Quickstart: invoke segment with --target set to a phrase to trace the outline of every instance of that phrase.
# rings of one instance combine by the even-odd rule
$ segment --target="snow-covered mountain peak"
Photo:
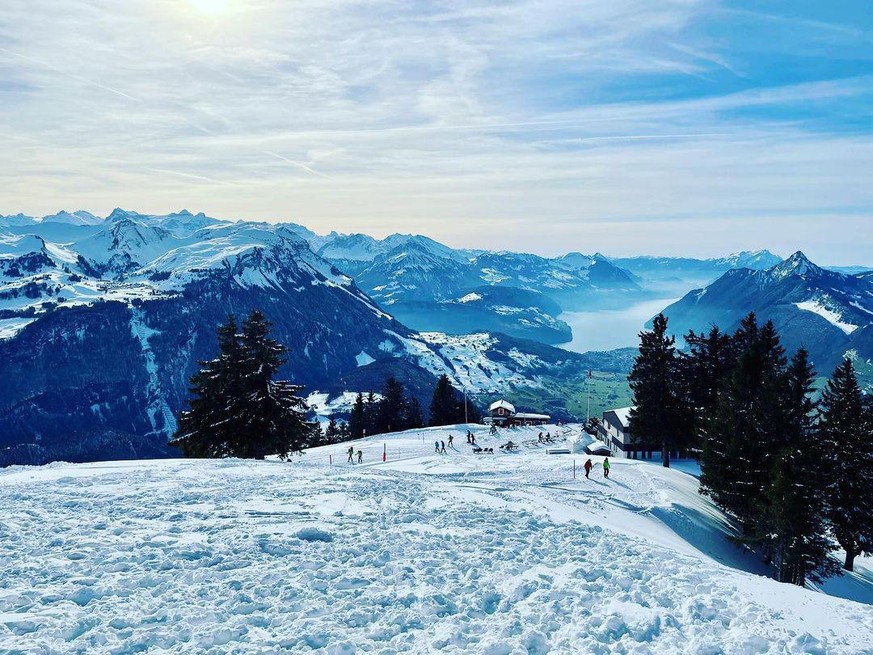
[[[145,216],[134,211],[130,211],[117,207],[105,218],[106,222],[115,222],[124,220],[137,219]]]
[[[43,216],[40,223],[58,223],[71,225],[88,226],[92,226],[101,225],[104,221],[99,217],[85,210],[80,210],[73,212],[69,212],[64,209],[54,214]]]
[[[20,212],[16,214],[10,215],[0,216],[0,225],[12,227],[16,227],[35,224],[37,220],[33,217]]]
[[[802,251],[797,251],[784,261],[776,265],[768,271],[773,278],[778,279],[783,279],[789,276],[794,275],[801,277],[815,276],[822,273],[822,269],[811,262]]]
[[[319,255],[328,259],[360,261],[371,261],[378,255],[386,251],[385,246],[374,238],[364,234],[357,234],[340,235],[323,245],[318,251]]]
[[[562,265],[575,269],[588,269],[598,258],[606,260],[603,256],[598,254],[592,255],[586,255],[580,252],[571,252],[558,258],[558,262]]]
[[[748,268],[756,270],[763,270],[777,265],[783,261],[780,257],[767,250],[757,250],[755,251],[741,251],[730,255],[717,261],[723,262],[734,268]]]

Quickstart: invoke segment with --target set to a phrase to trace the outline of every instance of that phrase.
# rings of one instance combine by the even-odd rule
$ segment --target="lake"
[[[580,312],[564,312],[558,317],[569,324],[573,332],[573,340],[569,343],[563,344],[559,347],[576,352],[600,351],[639,345],[638,334],[649,319],[678,299],[673,299],[659,299],[640,302],[620,310],[600,310]]]

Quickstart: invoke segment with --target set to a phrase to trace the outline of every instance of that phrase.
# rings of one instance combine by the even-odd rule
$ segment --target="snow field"
[[[873,638],[873,607],[785,585],[725,566],[742,564],[742,555],[720,540],[720,515],[698,496],[691,476],[639,462],[614,460],[610,480],[603,480],[600,465],[586,481],[580,468],[585,456],[576,456],[578,479],[572,480],[572,456],[547,456],[536,446],[512,454],[472,455],[460,428],[423,430],[355,442],[365,453],[364,465],[345,464],[345,445],[314,449],[292,463],[176,460],[20,467],[0,471],[0,568],[0,653],[484,653],[869,653]],[[433,454],[433,441],[455,436],[455,447],[446,455]],[[476,441],[489,446],[505,442],[507,434],[490,439],[479,426]],[[516,442],[536,437],[537,429],[507,433]],[[382,444],[387,444],[389,462],[381,463]]]

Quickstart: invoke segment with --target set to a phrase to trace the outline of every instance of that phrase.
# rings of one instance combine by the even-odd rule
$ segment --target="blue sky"
[[[0,213],[42,213],[83,208],[103,215],[118,205],[150,213],[186,208],[220,217],[299,221],[318,231],[421,232],[456,246],[507,248],[552,254],[567,251],[707,255],[766,247],[784,255],[801,248],[821,263],[873,263],[873,2],[722,2],[687,0],[520,0],[497,3],[322,0],[6,0],[0,21]]]

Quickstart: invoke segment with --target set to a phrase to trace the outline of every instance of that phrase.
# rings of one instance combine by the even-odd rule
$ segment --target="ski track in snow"
[[[612,480],[603,480],[599,465],[588,480],[570,474],[572,456],[547,456],[532,446],[518,453],[476,457],[458,442],[448,455],[432,455],[433,440],[447,438],[447,431],[426,430],[387,439],[389,462],[381,463],[382,438],[355,442],[365,453],[365,465],[346,465],[343,445],[315,449],[293,463],[177,460],[16,467],[0,472],[0,567],[0,653],[483,653],[870,653],[873,642],[873,607],[785,585],[723,566],[713,559],[733,547],[708,541],[700,530],[696,544],[686,539],[695,529],[673,505],[717,519],[689,476],[640,462],[614,461]],[[506,441],[479,436],[485,446]]]

